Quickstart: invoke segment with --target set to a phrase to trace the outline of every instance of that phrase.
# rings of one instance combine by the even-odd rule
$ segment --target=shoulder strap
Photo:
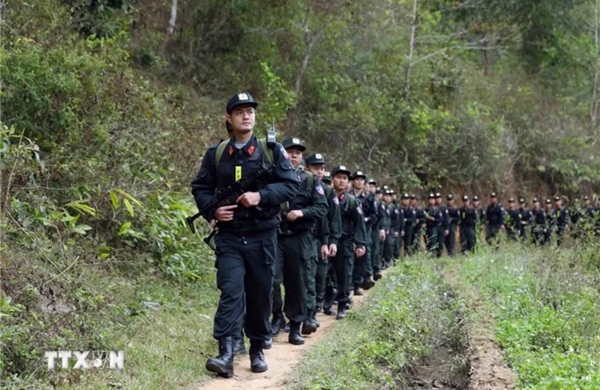
[[[227,145],[229,142],[229,140],[224,140],[220,142],[217,148],[215,155],[215,166],[218,166],[219,163]]]
[[[271,165],[274,163],[274,154],[272,148],[268,144],[267,138],[259,138],[258,141],[259,148],[261,149],[261,153],[263,153],[266,155],[267,159]],[[224,152],[226,147],[230,140],[225,140],[220,142],[217,148],[215,156],[215,165],[218,165]]]
[[[315,183],[314,182],[314,176],[311,172],[305,171],[307,175],[308,187],[308,188],[312,190],[312,187],[313,189]]]
[[[268,141],[266,138],[259,138],[258,141],[259,147],[261,148],[261,152],[265,154],[268,160],[271,165],[274,163],[274,154],[272,149],[273,148],[269,146]]]

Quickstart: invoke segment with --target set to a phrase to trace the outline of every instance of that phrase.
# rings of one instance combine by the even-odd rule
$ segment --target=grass
[[[203,279],[195,282],[186,282],[162,277],[158,272],[125,277],[120,273],[112,273],[84,264],[72,271],[78,274],[78,284],[86,287],[69,291],[69,295],[78,294],[84,297],[85,309],[82,304],[77,311],[67,314],[50,314],[31,313],[21,307],[21,313],[27,322],[22,325],[13,325],[17,331],[10,343],[3,348],[23,348],[14,355],[25,359],[27,374],[5,378],[2,389],[53,389],[57,388],[98,389],[165,389],[186,387],[195,384],[204,379],[206,358],[216,350],[212,336],[212,320],[218,296],[214,280],[214,272],[205,273]],[[45,350],[123,350],[125,354],[124,370],[58,370],[48,373],[44,354]],[[63,318],[62,322],[56,322],[57,318]],[[37,318],[38,322],[34,323],[32,318]]]
[[[398,265],[390,270],[385,278],[378,282],[372,293],[359,309],[352,311],[344,321],[337,322],[332,328],[327,340],[312,349],[299,365],[288,385],[288,389],[356,389],[405,388],[409,386],[408,374],[414,367],[422,364],[427,356],[431,355],[440,344],[445,344],[454,349],[461,340],[447,339],[456,325],[457,302],[449,297],[447,287],[440,272],[436,268],[432,260],[423,256]],[[455,367],[460,368],[464,362],[457,362]]]
[[[554,247],[543,249],[515,246],[493,253],[485,253],[466,259],[460,269],[462,282],[477,287],[495,320],[495,336],[504,350],[506,360],[518,375],[518,389],[600,389],[600,372],[598,368],[598,358],[600,351],[600,309],[596,303],[600,300],[597,271],[590,269],[590,265],[596,264],[593,251],[573,249],[560,250]]]

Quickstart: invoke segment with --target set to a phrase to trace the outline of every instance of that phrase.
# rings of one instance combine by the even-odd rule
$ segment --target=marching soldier
[[[414,237],[413,231],[415,227],[417,222],[417,218],[415,209],[410,205],[411,196],[407,193],[403,193],[401,197],[402,207],[402,214],[404,218],[404,236],[403,234],[404,251],[405,255],[412,255],[414,252],[414,246],[412,241]]]
[[[477,220],[477,210],[470,205],[470,198],[465,194],[462,199],[463,204],[459,211],[459,225],[460,229],[461,251],[462,254],[472,253],[475,247],[477,237],[476,236],[475,231]]]
[[[544,244],[549,244],[551,241],[553,232],[556,224],[554,212],[551,199],[546,199],[544,211],[546,222],[546,228],[544,234]]]
[[[519,236],[521,241],[525,242],[527,238],[527,229],[530,225],[532,221],[533,216],[530,210],[526,207],[526,203],[525,199],[521,198],[519,200],[519,208],[518,210],[520,223],[519,226]]]
[[[426,246],[428,253],[432,254],[437,257],[441,257],[441,252],[438,248],[440,244],[439,235],[440,226],[443,224],[443,216],[441,210],[436,205],[436,194],[430,192],[428,199],[428,206],[425,208],[424,213],[426,220],[425,232],[426,242]]]
[[[561,246],[562,242],[564,233],[569,221],[569,210],[563,207],[562,200],[560,196],[555,196],[554,201],[555,199],[555,207],[554,214],[553,218],[556,224],[557,245]]]
[[[454,254],[456,243],[456,238],[457,228],[459,223],[460,217],[459,209],[455,205],[454,196],[450,193],[447,197],[448,204],[446,208],[446,212],[448,221],[448,233],[445,237],[445,245],[449,256],[453,256]]]
[[[501,229],[505,229],[505,213],[504,209],[497,201],[497,197],[494,191],[490,196],[490,203],[487,208],[485,213],[486,223],[486,239],[487,243],[491,245],[495,241],[495,248],[498,249],[499,247],[499,232]]]
[[[363,211],[360,202],[346,191],[348,182],[351,172],[344,166],[337,166],[332,171],[332,178],[333,186],[337,194],[342,216],[342,237],[339,242],[337,255],[332,260],[337,282],[338,289],[337,298],[338,305],[336,319],[341,319],[345,318],[347,306],[350,302],[351,263],[354,261],[354,256],[361,257],[365,254],[365,247],[367,242]]]
[[[521,221],[520,214],[516,207],[515,198],[510,198],[508,202],[507,218],[506,225],[506,232],[509,239],[513,241],[517,240],[519,229],[521,225]]]
[[[547,228],[546,223],[546,215],[543,209],[541,209],[539,199],[535,197],[532,201],[532,209],[531,209],[533,225],[532,230],[532,239],[534,244],[540,246],[545,244],[545,237]]]

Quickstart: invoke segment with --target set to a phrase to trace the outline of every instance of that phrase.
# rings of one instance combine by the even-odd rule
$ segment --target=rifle
[[[231,185],[215,194],[209,203],[192,216],[186,217],[186,221],[193,234],[197,232],[194,226],[194,221],[202,215],[210,211],[213,211],[220,207],[235,204],[238,197],[254,188],[261,187],[269,183],[273,167],[268,167],[263,166],[246,177],[231,184]],[[215,249],[210,242],[216,233],[216,225],[210,235],[203,239],[211,248]],[[260,210],[259,206],[255,207]]]

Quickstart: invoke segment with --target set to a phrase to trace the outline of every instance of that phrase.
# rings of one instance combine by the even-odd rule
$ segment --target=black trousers
[[[457,226],[455,225],[450,225],[449,229],[449,233],[446,237],[445,235],[444,241],[447,252],[449,256],[453,256],[455,251],[456,243],[456,230]]]
[[[221,292],[218,306],[214,321],[213,337],[217,339],[227,336],[240,336],[245,313],[245,334],[250,339],[266,341],[271,337],[270,319],[272,303],[272,291],[276,250],[276,229],[251,234],[243,235],[230,232],[220,232],[215,236],[216,248],[217,286]]]
[[[461,253],[465,254],[467,252],[473,252],[475,247],[476,241],[475,226],[460,226],[460,231]]]
[[[338,243],[338,250],[336,255],[331,261],[337,282],[337,291],[338,289],[337,298],[338,304],[346,304],[350,302],[350,294],[351,268],[354,261],[353,243],[351,237],[342,237]]]

